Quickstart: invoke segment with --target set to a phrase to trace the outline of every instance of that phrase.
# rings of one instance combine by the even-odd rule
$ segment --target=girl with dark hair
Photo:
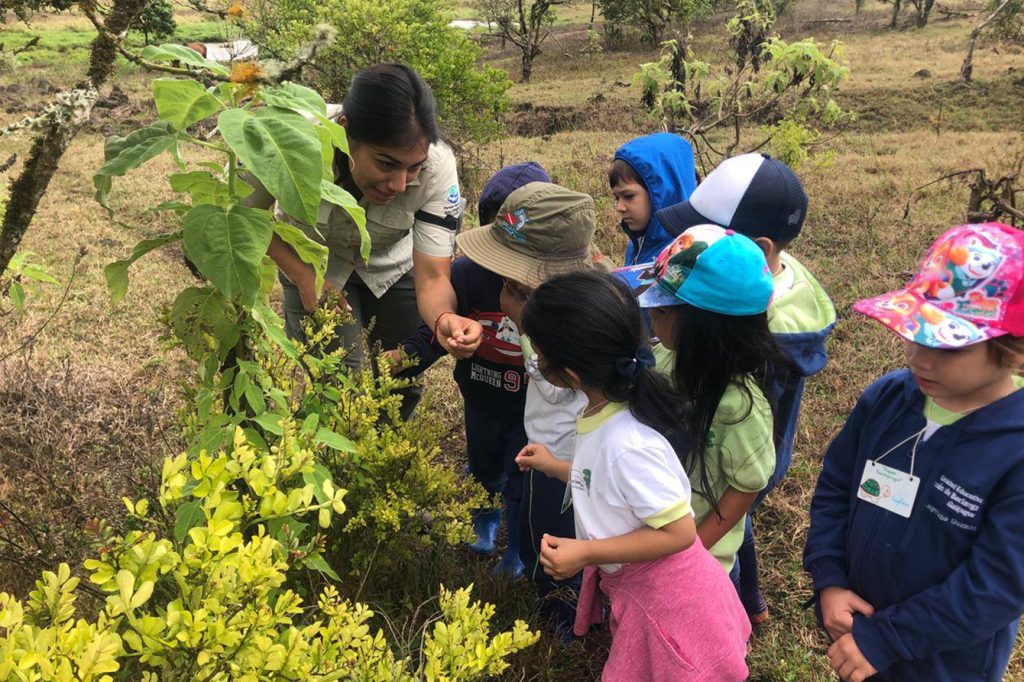
[[[687,399],[656,371],[642,316],[629,288],[608,274],[583,272],[556,277],[541,285],[527,301],[522,313],[523,330],[530,338],[546,381],[582,392],[589,402],[578,420],[572,461],[557,460],[544,444],[528,444],[516,458],[521,470],[533,469],[566,482],[570,488],[578,539],[543,536],[540,560],[547,574],[564,580],[585,569],[574,631],[581,637],[602,615],[598,588],[610,598],[612,647],[601,678],[605,680],[714,680],[724,682],[746,679],[745,646],[751,624],[726,576],[699,540],[690,502],[690,486],[679,457],[692,447],[686,431],[689,409]]]
[[[684,467],[694,486],[694,507],[699,537],[728,573],[732,571],[737,550],[742,542],[746,515],[758,492],[766,486],[774,469],[773,411],[765,396],[781,358],[768,327],[766,312],[773,293],[772,277],[760,248],[750,239],[717,226],[703,225],[688,229],[664,250],[655,263],[628,268],[654,280],[639,297],[640,306],[649,309],[653,329],[661,342],[654,350],[658,366],[694,402],[685,422],[697,446],[684,454]]]
[[[417,329],[421,319],[432,328],[445,350],[460,358],[471,356],[481,341],[480,323],[456,314],[456,296],[450,281],[450,267],[463,207],[454,155],[449,147],[440,140],[435,118],[435,101],[430,88],[414,70],[402,64],[377,64],[355,75],[342,106],[329,105],[328,114],[346,129],[350,152],[335,154],[335,182],[353,195],[366,213],[366,225],[373,243],[367,263],[359,255],[360,238],[356,225],[348,212],[324,202],[317,226],[301,225],[310,237],[330,250],[324,290],[340,290],[356,321],[339,329],[340,340],[347,347],[358,347],[362,331],[375,318],[368,340],[392,349]],[[275,235],[268,252],[280,268],[287,327],[290,336],[302,338],[300,320],[318,306],[314,272],[287,243]],[[274,200],[258,186],[251,200],[253,204],[267,206]],[[364,354],[359,348],[345,359],[351,367],[360,367]]]

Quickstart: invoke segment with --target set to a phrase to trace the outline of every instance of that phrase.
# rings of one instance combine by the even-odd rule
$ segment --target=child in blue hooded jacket
[[[903,339],[908,368],[887,374],[867,388],[828,450],[812,502],[804,565],[812,576],[821,622],[833,641],[828,651],[831,665],[846,682],[1000,682],[1008,665],[1024,604],[1024,392],[1019,374],[1024,358],[1024,233],[1006,225],[988,222],[952,228],[933,245],[907,288],[855,303],[853,309],[882,323]]]
[[[673,238],[661,224],[656,214],[661,209],[685,201],[697,186],[692,145],[678,135],[664,132],[638,137],[620,147],[616,152],[608,174],[610,189],[621,220],[620,225],[629,238],[624,265],[629,266],[654,261]]]

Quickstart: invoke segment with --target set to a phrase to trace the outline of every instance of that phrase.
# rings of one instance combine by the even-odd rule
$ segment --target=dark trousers
[[[522,412],[508,411],[503,412],[501,405],[474,403],[468,397],[465,401],[465,417],[468,469],[477,481],[491,494],[501,493],[506,505],[518,503],[522,496],[523,476],[515,462],[515,457],[526,444],[527,439],[523,424]],[[514,526],[518,521],[512,520],[508,523]]]
[[[531,470],[524,475],[519,525],[520,538],[519,555],[525,566],[525,574],[536,586],[541,603],[541,612],[556,622],[556,626],[572,628],[575,617],[576,603],[582,580],[582,572],[567,581],[557,581],[546,574],[539,561],[541,539],[544,533],[563,538],[575,538],[574,514],[571,507],[562,512],[562,505],[567,485],[542,473]]]
[[[362,331],[372,324],[367,340],[373,349],[379,342],[384,350],[398,348],[401,342],[414,333],[422,323],[417,304],[413,272],[404,275],[378,299],[356,273],[350,277],[343,290],[355,322],[337,327],[335,343],[326,350],[330,351],[342,347],[352,349],[345,357],[344,363],[354,371],[360,371],[363,367],[366,350],[363,345]],[[301,326],[302,319],[306,316],[298,290],[283,273],[279,273],[279,279],[282,285],[283,303],[287,335],[291,338],[306,341]],[[403,391],[402,418],[409,419],[420,399],[421,391],[420,386],[412,386]]]

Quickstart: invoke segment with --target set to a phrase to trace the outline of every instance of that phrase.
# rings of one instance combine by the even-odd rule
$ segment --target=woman
[[[357,73],[350,86],[337,122],[346,129],[350,154],[336,153],[335,182],[353,195],[365,210],[372,247],[368,263],[359,258],[360,237],[354,222],[345,210],[326,203],[321,205],[317,230],[307,229],[307,234],[330,249],[324,290],[340,290],[356,321],[338,328],[341,343],[357,349],[345,359],[349,367],[360,368],[364,354],[358,346],[361,331],[375,319],[368,341],[392,348],[414,332],[422,320],[433,329],[443,347],[458,358],[470,357],[480,344],[482,330],[479,323],[456,314],[456,297],[448,275],[462,209],[453,151],[439,139],[435,116],[435,101],[429,86],[408,65],[382,63]],[[288,335],[302,339],[301,318],[317,307],[314,271],[276,234],[267,252],[280,268]]]

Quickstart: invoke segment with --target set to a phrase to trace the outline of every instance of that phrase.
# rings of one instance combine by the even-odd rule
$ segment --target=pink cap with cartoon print
[[[912,281],[904,289],[856,302],[853,309],[880,322],[900,336],[917,344],[935,348],[959,348],[1007,334],[1024,337],[1024,232],[1006,224],[992,222],[957,226],[946,232],[933,244]]]

